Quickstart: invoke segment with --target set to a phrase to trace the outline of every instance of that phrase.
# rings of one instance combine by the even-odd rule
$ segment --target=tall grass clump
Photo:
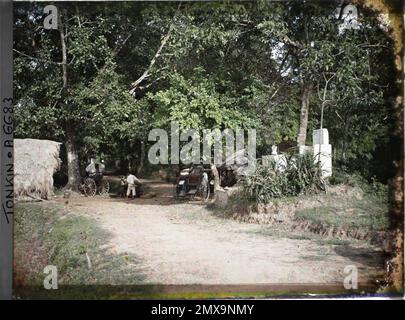
[[[322,178],[320,165],[315,163],[312,155],[304,155],[300,156],[286,155],[286,159],[283,170],[277,169],[275,163],[266,166],[258,164],[254,172],[250,175],[246,176],[242,183],[242,194],[247,201],[258,203],[269,203],[274,199],[305,194],[309,194],[325,190],[325,182]]]

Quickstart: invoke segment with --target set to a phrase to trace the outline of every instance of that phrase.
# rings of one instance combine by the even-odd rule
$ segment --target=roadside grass
[[[350,229],[357,228],[364,229],[370,231],[380,231],[387,230],[389,226],[388,205],[378,199],[368,195],[361,200],[353,199],[347,199],[341,198],[335,199],[335,202],[330,202],[326,205],[307,209],[296,210],[295,214],[295,218],[300,221],[309,221],[332,227],[338,227]]]
[[[326,193],[322,192],[317,194],[308,195],[290,196],[274,199],[269,206],[272,214],[283,214],[290,217],[283,222],[266,224],[266,215],[273,217],[270,213],[262,213],[263,222],[252,222],[263,227],[254,232],[269,236],[291,238],[289,239],[315,240],[322,244],[341,245],[346,245],[350,242],[357,241],[353,238],[343,240],[330,234],[322,236],[310,228],[301,230],[296,226],[309,222],[320,227],[320,234],[329,228],[345,231],[348,235],[355,233],[366,234],[365,242],[373,241],[372,237],[378,234],[378,240],[389,227],[389,206],[386,194],[381,191],[386,189],[380,188],[378,192],[371,188],[359,187],[341,184],[334,187]],[[256,202],[248,202],[237,194],[233,194],[225,208],[218,208],[213,205],[207,206],[214,216],[224,218],[235,219],[257,213],[258,208]]]
[[[294,240],[306,240],[315,241],[320,245],[331,246],[337,246],[353,244],[359,241],[354,239],[346,240],[348,239],[326,238],[318,234],[309,231],[299,230],[292,230],[287,227],[267,225],[260,225],[256,228],[251,230],[247,230],[243,231],[245,233],[257,235],[265,236],[278,239],[283,238]]]
[[[23,298],[55,298],[72,294],[76,298],[90,298],[87,294],[94,295],[94,292],[87,292],[81,289],[85,286],[101,285],[101,287],[109,285],[131,285],[140,283],[143,278],[142,273],[137,269],[138,259],[131,255],[124,254],[116,255],[109,252],[106,246],[109,234],[101,228],[96,220],[69,212],[60,205],[48,202],[41,203],[17,203],[15,207],[14,234],[15,271],[14,278],[16,296]],[[46,265],[53,265],[57,267],[58,275],[58,285],[62,288],[69,288],[68,293],[64,290],[43,290],[43,282],[45,275],[42,271]],[[41,263],[33,264],[33,260]]]

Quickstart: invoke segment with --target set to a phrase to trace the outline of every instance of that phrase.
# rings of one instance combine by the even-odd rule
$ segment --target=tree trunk
[[[386,261],[386,282],[388,286],[399,292],[403,292],[404,286],[404,201],[404,150],[403,146],[404,142],[404,129],[403,106],[403,97],[397,97],[395,105],[395,113],[396,119],[394,140],[393,146],[399,146],[394,142],[397,138],[400,146],[401,146],[400,151],[395,157],[394,163],[396,168],[396,174],[390,182],[390,208],[389,213],[390,221],[388,249],[389,255],[389,260]]]
[[[306,141],[307,128],[308,124],[309,106],[309,101],[312,90],[313,87],[311,83],[308,82],[304,82],[302,87],[301,102],[300,121],[299,130],[298,134],[297,141],[298,146],[304,146]]]
[[[159,47],[151,61],[148,67],[140,77],[135,81],[131,84],[131,88],[130,93],[131,95],[135,94],[135,92],[140,83],[150,76],[150,73],[153,68],[154,64],[155,64],[157,59],[160,55],[162,50],[166,44],[170,37],[172,30],[172,26],[170,26],[168,31],[166,35],[163,38]]]
[[[137,172],[138,175],[142,175],[143,171],[144,164],[146,152],[145,147],[145,143],[142,139],[140,143],[141,144],[140,155],[140,161]]]
[[[68,85],[67,72],[67,57],[66,40],[66,36],[64,28],[64,24],[62,22],[61,15],[59,12],[59,34],[61,43],[62,59],[61,64],[62,68],[63,86],[63,90],[66,91]]]
[[[346,161],[347,152],[348,146],[348,136],[350,121],[350,112],[346,112],[345,117],[345,122],[343,128],[343,135],[342,140],[343,138],[342,149],[342,160],[345,161]]]
[[[67,155],[68,177],[68,182],[64,189],[69,189],[77,191],[81,182],[81,179],[79,161],[78,152],[74,134],[72,129],[68,127],[67,133],[66,131],[67,138],[65,143]]]
[[[65,120],[66,122],[65,127],[66,138],[65,145],[67,154],[68,182],[64,189],[69,189],[77,191],[81,182],[80,168],[79,163],[78,151],[76,141],[76,137],[75,132],[69,120]],[[65,26],[62,21],[61,15],[59,12],[59,34],[61,43],[62,59],[61,63],[62,69],[62,99],[66,97],[68,86],[67,61],[66,34]],[[65,107],[65,104],[62,106]]]
[[[397,166],[397,173],[390,184],[392,190],[390,193],[391,199],[395,199],[390,207],[390,225],[388,249],[389,255],[389,260],[386,261],[386,282],[388,286],[393,288],[399,292],[403,291],[404,281],[404,273],[403,269],[404,265],[404,218],[403,214],[404,210],[404,183],[403,176],[404,164],[403,157],[404,155],[402,150],[401,155],[402,156]]]

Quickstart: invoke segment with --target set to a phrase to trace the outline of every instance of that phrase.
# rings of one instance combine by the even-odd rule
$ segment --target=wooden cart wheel
[[[93,197],[96,195],[96,184],[94,180],[94,179],[88,177],[84,179],[83,188],[84,193],[86,196]]]

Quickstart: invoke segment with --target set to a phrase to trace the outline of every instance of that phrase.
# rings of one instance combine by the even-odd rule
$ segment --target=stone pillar
[[[330,177],[332,174],[332,147],[329,143],[329,135],[327,129],[319,129],[313,131],[313,151],[315,162],[320,162],[322,173],[322,178]]]

